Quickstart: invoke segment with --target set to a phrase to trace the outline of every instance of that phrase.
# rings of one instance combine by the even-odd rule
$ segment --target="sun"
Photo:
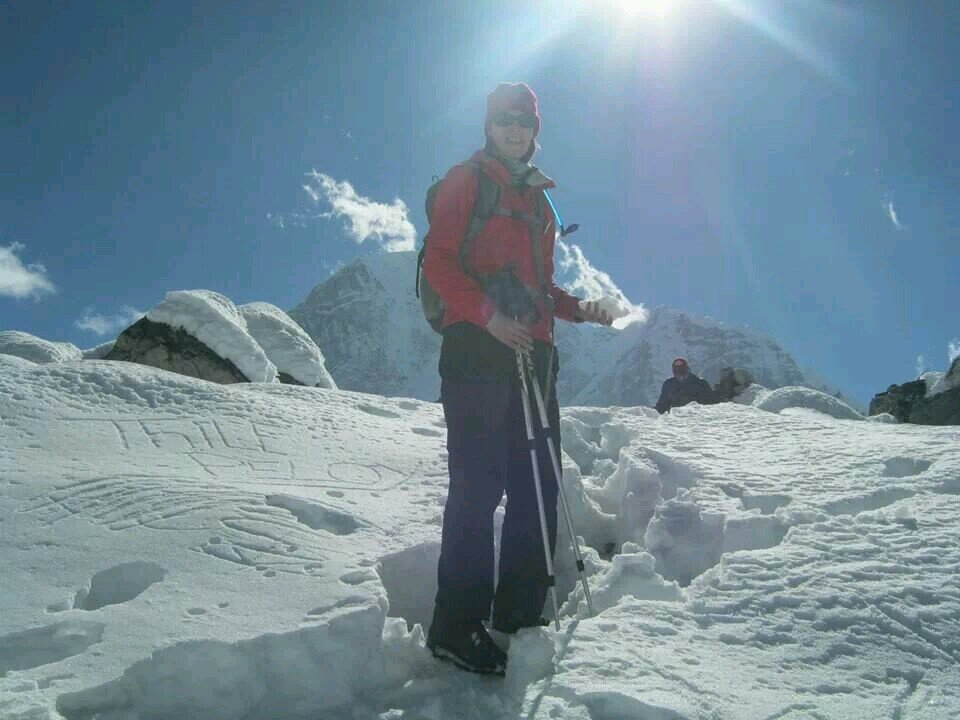
[[[594,4],[602,7],[618,15],[625,21],[632,21],[645,17],[661,19],[666,18],[684,4],[684,0],[595,0]]]

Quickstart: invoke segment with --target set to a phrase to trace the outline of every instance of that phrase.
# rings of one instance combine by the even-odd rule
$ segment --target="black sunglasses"
[[[502,111],[493,117],[493,123],[499,127],[503,128],[507,128],[516,123],[521,127],[527,129],[533,129],[536,125],[537,117],[535,113],[527,112],[517,115],[511,113],[506,111]]]

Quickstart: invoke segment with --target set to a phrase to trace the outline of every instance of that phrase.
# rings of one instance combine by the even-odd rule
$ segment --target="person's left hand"
[[[612,316],[605,310],[601,308],[599,302],[595,301],[580,301],[578,305],[579,310],[578,315],[582,320],[608,326],[612,324],[613,320]]]

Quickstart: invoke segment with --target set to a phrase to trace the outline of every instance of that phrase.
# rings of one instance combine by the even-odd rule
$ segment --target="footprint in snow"
[[[26,670],[60,661],[79,654],[101,641],[105,627],[104,623],[78,620],[69,620],[35,629],[0,636],[0,678],[10,671]]]
[[[929,469],[932,464],[930,461],[906,457],[891,457],[883,460],[884,466],[883,474],[885,477],[902,478],[908,477],[920,474]]]
[[[163,580],[167,573],[166,569],[152,562],[134,561],[116,565],[97,573],[92,577],[89,589],[85,588],[78,591],[73,604],[73,608],[91,611],[107,606],[127,602],[139,596],[152,585]]]
[[[359,410],[372,415],[392,419],[397,419],[401,418],[401,415],[395,412],[382,407],[366,403],[362,403],[357,406]]]
[[[347,572],[339,578],[341,582],[350,585],[358,585],[378,578],[377,574],[373,571],[366,569]]]

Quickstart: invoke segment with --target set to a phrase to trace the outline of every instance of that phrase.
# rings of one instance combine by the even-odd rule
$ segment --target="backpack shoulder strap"
[[[470,159],[456,165],[471,168],[477,176],[478,182],[477,196],[459,253],[461,265],[468,275],[475,277],[467,261],[469,248],[473,240],[493,213],[493,209],[499,204],[499,186],[484,172],[480,163]],[[442,180],[434,176],[427,194],[425,206],[428,221],[432,220],[433,205]],[[418,254],[415,293],[420,298],[420,284],[423,265],[427,248],[429,229]]]
[[[473,210],[467,228],[465,236],[460,248],[460,258],[462,267],[468,275],[475,276],[468,262],[469,252],[474,240],[499,207],[500,199],[500,185],[487,174],[481,164],[470,159],[462,164],[473,169],[477,179],[477,190]]]

